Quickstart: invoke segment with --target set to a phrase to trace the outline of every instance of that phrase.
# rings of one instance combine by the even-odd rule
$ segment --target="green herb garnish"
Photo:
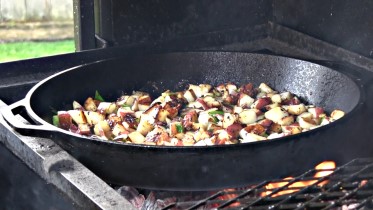
[[[105,101],[98,91],[96,89],[95,95],[94,99],[95,97],[95,101],[96,100],[103,102]]]
[[[216,116],[212,116],[212,118],[214,122],[214,123],[218,123],[219,121],[219,120]]]
[[[58,115],[54,115],[52,118],[52,121],[53,125],[59,127],[60,123],[59,124],[59,119]]]
[[[178,124],[176,124],[176,129],[178,133],[183,133],[184,131],[184,129],[182,125]]]
[[[208,112],[209,115],[213,116],[219,114],[220,115],[224,115],[224,111],[219,110],[215,110],[215,111]]]

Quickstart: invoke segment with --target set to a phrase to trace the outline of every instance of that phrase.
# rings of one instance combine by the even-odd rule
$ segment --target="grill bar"
[[[76,204],[77,208],[92,209],[135,209],[130,202],[126,200],[121,196],[111,187],[56,144],[51,140],[47,138],[33,137],[23,135],[8,125],[2,115],[0,115],[0,143],[2,143],[8,148],[29,167],[46,181],[56,187],[59,191],[67,196],[72,202]],[[27,123],[23,117],[17,115],[20,121]],[[7,105],[0,100],[0,109]]]
[[[309,170],[301,175],[294,178],[269,180],[245,188],[233,189],[226,189],[216,192],[212,192],[211,195],[202,200],[179,202],[173,203],[162,209],[192,209],[251,209],[255,210],[270,209],[328,209],[350,208],[355,209],[361,209],[372,204],[373,196],[373,158],[363,158],[353,160],[348,163],[333,170],[329,169],[315,169]],[[314,177],[316,173],[322,172],[333,171],[331,174],[321,177]],[[272,189],[268,187],[271,184],[278,184],[279,182],[281,185]],[[303,186],[298,186],[299,183],[307,183]],[[285,193],[281,196],[277,193]]]

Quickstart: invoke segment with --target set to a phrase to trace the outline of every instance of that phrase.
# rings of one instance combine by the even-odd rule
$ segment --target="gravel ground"
[[[0,23],[0,43],[16,42],[25,41],[51,41],[68,39],[72,39],[74,36],[74,27],[72,19],[71,21],[46,22],[34,22],[22,23],[6,22]]]

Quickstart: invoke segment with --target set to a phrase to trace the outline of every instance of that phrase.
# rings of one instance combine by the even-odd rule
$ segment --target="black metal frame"
[[[78,51],[96,48],[95,35],[95,28],[94,5],[94,0],[73,0],[74,20],[74,33],[76,50]]]

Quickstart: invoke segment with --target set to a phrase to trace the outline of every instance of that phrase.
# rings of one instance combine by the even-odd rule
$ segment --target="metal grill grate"
[[[316,173],[331,170],[322,170],[312,169],[299,176],[294,178],[265,181],[259,184],[250,187],[237,189],[225,189],[218,192],[214,193],[202,200],[177,202],[171,204],[162,209],[245,209],[253,209],[257,210],[266,209],[360,209],[373,209],[373,158],[367,158],[363,159],[356,159],[342,166],[335,169],[334,172],[326,176],[318,178],[314,177]],[[270,189],[269,184],[278,186]],[[284,195],[279,195],[279,193],[284,193]]]

